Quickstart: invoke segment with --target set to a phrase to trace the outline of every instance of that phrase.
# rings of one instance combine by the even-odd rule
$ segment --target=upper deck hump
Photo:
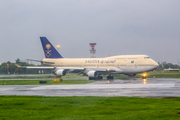
[[[120,56],[115,56],[105,57],[108,58],[114,59],[123,58],[139,58],[150,57],[147,55],[118,55]]]

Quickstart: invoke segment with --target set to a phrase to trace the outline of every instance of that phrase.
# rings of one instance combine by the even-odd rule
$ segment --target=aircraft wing
[[[84,70],[84,67],[58,67],[44,66],[20,66],[19,64],[15,64],[18,68],[22,68],[33,69],[54,69],[58,70],[59,69],[72,70]]]
[[[47,64],[51,65],[52,64],[56,64],[53,62],[48,62],[40,60],[27,59],[28,61],[32,61],[39,62],[42,64]]]
[[[115,67],[58,67],[44,66],[21,66],[17,64],[15,64],[17,67],[21,68],[25,68],[29,69],[27,68],[32,69],[57,69],[58,71],[58,69],[73,70],[83,70],[81,71],[85,70],[83,71],[89,71],[93,70],[101,72],[109,71],[114,72],[119,71],[123,71]]]
[[[107,73],[111,73],[122,72],[122,70],[118,68],[114,67],[59,67],[43,66],[21,66],[17,64],[15,65],[20,68],[35,69],[51,69],[56,71],[60,70],[64,70],[69,72],[67,73],[77,73],[82,74],[80,73],[84,74],[88,73],[90,71],[96,71],[98,73],[102,73],[100,74]]]

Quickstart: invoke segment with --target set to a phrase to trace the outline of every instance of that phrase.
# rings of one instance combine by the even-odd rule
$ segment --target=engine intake
[[[90,71],[86,74],[90,77],[97,77],[97,72],[95,71]]]
[[[55,74],[61,76],[62,76],[66,75],[66,71],[64,69],[60,69],[56,71]]]

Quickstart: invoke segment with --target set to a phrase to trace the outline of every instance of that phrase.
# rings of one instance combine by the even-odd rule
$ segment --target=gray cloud
[[[39,37],[42,36],[46,36],[54,45],[59,44],[62,46],[60,50],[65,57],[89,57],[89,42],[97,42],[97,57],[105,57],[111,55],[138,54],[147,54],[158,62],[164,61],[176,63],[179,54],[180,34],[180,10],[179,6],[180,2],[179,0],[145,0],[90,0],[33,0],[29,1],[21,0],[7,0],[5,1],[0,1],[0,13],[1,17],[0,22],[0,38],[1,42],[0,47],[0,62],[13,61],[18,58],[23,59],[29,58],[34,59],[43,59],[44,57]]]

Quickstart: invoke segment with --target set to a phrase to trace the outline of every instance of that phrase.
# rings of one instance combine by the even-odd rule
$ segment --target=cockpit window
[[[143,57],[146,59],[150,59],[150,57]]]

